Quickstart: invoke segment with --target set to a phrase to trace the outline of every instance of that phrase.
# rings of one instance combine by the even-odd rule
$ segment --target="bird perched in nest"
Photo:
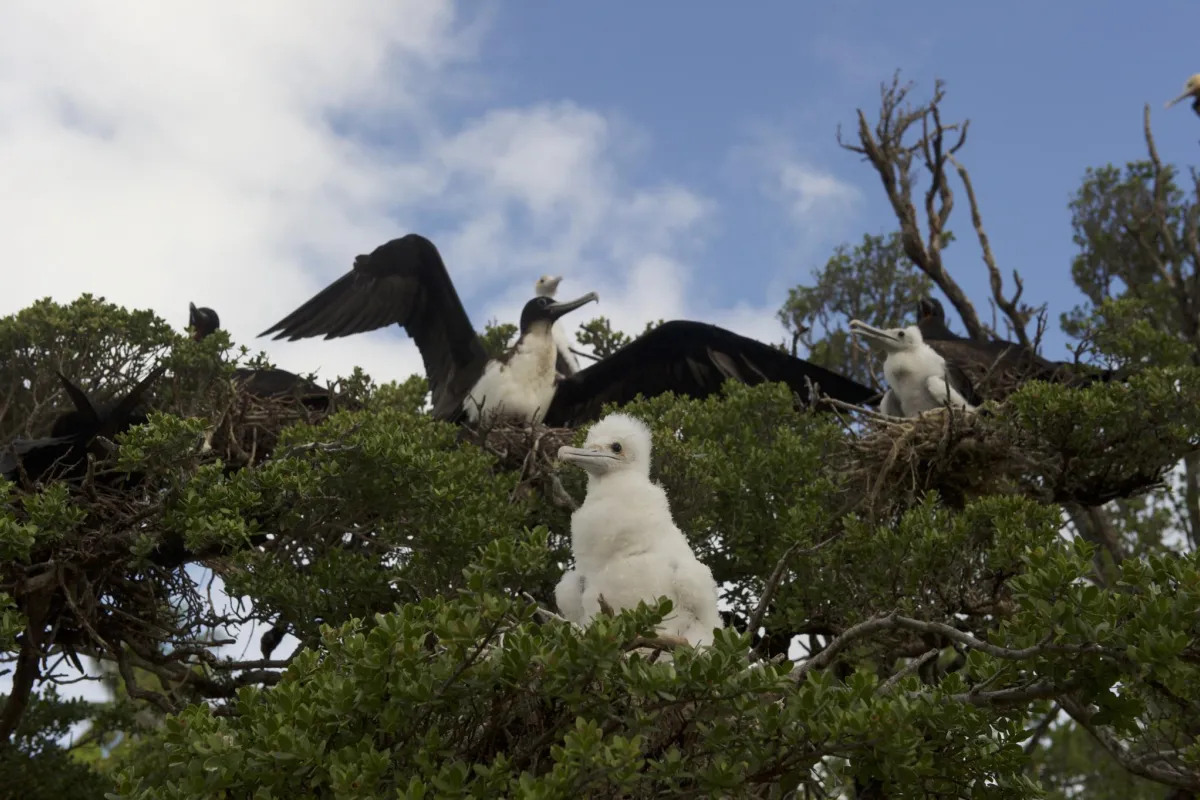
[[[1192,102],[1191,107],[1196,114],[1200,117],[1200,72],[1189,77],[1185,83],[1184,90],[1179,96],[1164,105],[1168,109],[1182,101],[1192,97]]]
[[[885,352],[884,373],[889,387],[881,403],[881,411],[888,416],[913,417],[948,404],[954,408],[973,411],[980,401],[971,383],[963,372],[940,355],[924,341],[921,330],[916,326],[884,330],[855,319],[849,322],[851,332],[862,336]]]
[[[571,517],[571,542],[576,567],[566,572],[555,590],[556,603],[563,617],[582,626],[601,612],[600,596],[616,611],[667,596],[673,601],[673,610],[657,629],[661,635],[683,638],[693,646],[709,645],[722,622],[717,609],[717,587],[710,569],[696,558],[685,536],[673,522],[665,490],[650,481],[652,438],[647,425],[623,413],[610,414],[592,427],[582,448],[560,447],[558,458],[583,468],[588,474],[587,498]]]
[[[248,394],[264,398],[298,397],[305,406],[320,410],[326,409],[329,404],[329,391],[291,372],[276,368],[257,369],[239,368],[234,370],[234,379]],[[198,307],[189,302],[189,328],[195,341],[201,341],[220,328],[220,320],[216,311],[207,307]]]
[[[86,470],[86,457],[90,453],[98,459],[107,456],[107,450],[98,439],[110,439],[136,425],[147,423],[147,417],[142,406],[142,397],[148,389],[164,372],[166,368],[159,366],[152,371],[119,400],[95,403],[75,384],[58,372],[58,376],[74,408],[59,415],[53,424],[49,437],[37,439],[16,439],[9,443],[0,454],[0,475],[16,483],[23,471],[32,484],[53,477],[69,480],[82,477]]]
[[[552,336],[553,326],[561,317],[599,298],[593,291],[571,302],[555,302],[538,287],[521,312],[518,341],[505,354],[492,359],[465,311],[454,284],[434,243],[412,232],[357,257],[351,270],[262,334],[293,341],[322,335],[329,339],[364,333],[394,324],[404,326],[421,353],[432,398],[432,417],[450,422],[474,424],[482,418],[521,424],[545,422],[550,427],[576,427],[599,419],[605,404],[628,404],[640,395],[648,399],[667,392],[699,398],[716,395],[729,378],[753,385],[763,382],[786,382],[806,406],[826,408],[813,388],[845,403],[867,403],[876,395],[870,388],[760,342],[703,322],[673,320],[654,328],[603,359],[567,376],[558,369],[562,352]]]
[[[1116,372],[1068,362],[1057,362],[1044,358],[1031,348],[1012,341],[997,339],[982,341],[965,338],[954,333],[947,327],[944,306],[935,298],[924,297],[918,301],[918,326],[926,344],[962,373],[980,399],[1001,401],[1029,380],[1040,380],[1081,389],[1097,382],[1106,382],[1120,377]]]
[[[580,364],[575,354],[571,352],[570,339],[559,319],[552,324],[551,331],[558,353],[556,370],[560,378],[568,377],[580,371]],[[547,297],[551,299],[555,298],[558,287],[562,280],[562,276],[556,276],[542,275],[535,283],[535,297]]]

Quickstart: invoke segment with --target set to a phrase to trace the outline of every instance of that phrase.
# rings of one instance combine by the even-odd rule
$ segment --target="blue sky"
[[[1141,106],[1150,101],[1161,153],[1167,159],[1195,163],[1200,123],[1184,105],[1163,113],[1161,103],[1177,94],[1184,78],[1200,68],[1195,46],[1200,6],[1181,2],[1153,3],[1156,13],[1131,14],[1129,4],[1017,2],[991,5],[885,4],[850,2],[815,10],[810,3],[768,2],[755,4],[755,14],[739,14],[727,3],[683,3],[630,4],[572,4],[534,0],[508,6],[496,17],[496,35],[485,45],[486,59],[497,66],[500,91],[524,102],[559,96],[629,117],[652,131],[656,146],[647,166],[651,174],[680,178],[723,201],[721,220],[714,232],[705,284],[692,290],[760,303],[763,288],[801,282],[837,241],[894,228],[892,213],[870,167],[833,143],[838,121],[853,135],[854,108],[876,109],[879,82],[898,68],[918,84],[914,97],[924,98],[938,76],[948,81],[947,117],[972,119],[973,132],[963,158],[970,168],[1001,269],[1021,269],[1029,297],[1057,312],[1069,309],[1075,295],[1067,266],[1073,253],[1066,202],[1088,166],[1142,158]],[[730,170],[729,153],[751,132],[765,130],[786,139],[795,150],[863,190],[863,207],[825,237],[799,235],[780,208]],[[948,254],[953,275],[984,303],[988,288],[961,194],[952,224],[961,240]],[[732,270],[739,263],[752,270],[747,277]],[[1062,347],[1060,336],[1046,345]]]
[[[538,273],[562,273],[564,295],[598,288],[602,312],[629,330],[659,316],[701,318],[765,339],[782,335],[773,315],[791,285],[805,281],[838,243],[894,228],[874,171],[833,142],[839,121],[852,133],[856,107],[875,112],[879,83],[900,66],[923,98],[937,75],[949,81],[948,119],[971,118],[973,135],[965,153],[1002,270],[1021,269],[1029,297],[1063,312],[1075,301],[1067,267],[1072,253],[1066,203],[1087,166],[1142,157],[1141,104],[1150,102],[1163,158],[1194,163],[1200,123],[1185,106],[1161,109],[1199,65],[1193,42],[1200,6],[1168,1],[1135,15],[1117,2],[959,6],[845,2],[822,9],[781,1],[755,3],[751,14],[719,3],[395,2],[213,4],[204,11],[145,13],[136,23],[110,15],[100,0],[72,0],[68,14],[29,1],[5,5],[0,21],[0,166],[10,181],[3,211],[11,226],[0,246],[4,263],[30,265],[0,301],[7,314],[44,295],[65,301],[87,290],[129,306],[149,307],[182,326],[187,302],[216,307],[235,340],[265,349],[282,365],[331,377],[359,363],[379,378],[400,378],[421,368],[416,348],[396,329],[336,342],[274,343],[252,338],[349,267],[353,256],[412,229],[430,235],[441,247],[474,322],[514,318]],[[948,265],[977,301],[986,300],[985,277],[960,193]],[[1062,338],[1052,333],[1046,350],[1062,354]]]

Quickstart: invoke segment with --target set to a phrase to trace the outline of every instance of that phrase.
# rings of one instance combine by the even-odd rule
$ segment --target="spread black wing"
[[[419,234],[409,234],[378,247],[372,254],[357,256],[353,269],[262,334],[294,340],[319,336],[331,339],[370,331],[392,324],[401,324],[419,347],[433,396],[433,414],[440,419],[457,416],[463,399],[481,375],[489,358],[471,324],[435,245]]]
[[[952,381],[961,380],[970,385],[978,400],[1002,400],[1029,380],[1041,380],[1081,388],[1098,381],[1107,381],[1115,378],[1115,373],[1068,362],[1056,362],[1045,358],[1032,349],[1015,342],[1001,339],[981,341],[962,337],[952,332],[946,324],[944,306],[935,298],[922,298],[918,305],[918,326],[926,343],[946,360]],[[964,394],[965,398],[975,406],[979,403]]]
[[[31,440],[15,440],[6,445],[0,455],[0,474],[11,480],[16,480],[19,475],[19,466],[23,466],[31,481],[42,479],[52,470],[63,470],[59,475],[66,478],[78,476],[83,468],[85,456],[97,436],[110,438],[134,425],[146,422],[146,416],[139,411],[142,395],[165,371],[165,367],[157,367],[118,401],[96,408],[81,389],[59,373],[59,377],[75,408],[62,414],[55,420],[50,437]]]
[[[650,397],[669,392],[701,399],[717,392],[730,377],[751,385],[767,382],[786,382],[806,404],[812,404],[809,382],[817,385],[818,392],[848,403],[863,404],[878,396],[874,390],[836,373],[794,357],[778,349],[713,325],[691,321],[670,321],[650,331],[604,359],[561,381],[545,418],[546,425],[573,426],[598,419],[605,403],[627,404],[639,395]]]
[[[1004,340],[980,341],[965,339],[927,340],[927,344],[946,360],[949,369],[959,372],[982,400],[1002,400],[1030,380],[1039,380],[1078,388],[1113,379],[1114,373],[1065,362],[1053,362],[1039,355],[1030,348]]]

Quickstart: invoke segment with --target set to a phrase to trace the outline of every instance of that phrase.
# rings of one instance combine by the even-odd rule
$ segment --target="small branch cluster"
[[[966,143],[969,121],[951,125],[943,122],[940,107],[945,94],[943,81],[937,81],[932,99],[918,107],[906,103],[912,84],[900,85],[898,72],[890,84],[881,86],[881,108],[878,121],[872,128],[861,108],[858,112],[858,145],[844,142],[839,128],[838,141],[843,148],[864,156],[876,170],[898,221],[906,255],[937,284],[958,311],[970,338],[985,339],[990,335],[962,288],[950,275],[941,256],[951,237],[947,225],[954,206],[954,194],[948,181],[947,166],[952,167],[963,181],[971,211],[972,222],[989,276],[994,304],[1000,308],[1021,345],[1031,345],[1026,328],[1034,310],[1020,303],[1024,285],[1015,269],[1012,274],[1015,290],[1011,296],[1004,296],[1003,280],[983,224],[982,216],[968,171],[955,157]],[[914,197],[916,186],[913,163],[918,160],[929,174],[930,183],[923,196],[924,231]],[[919,123],[920,133],[914,142],[905,142],[906,135]]]
[[[569,428],[552,428],[537,424],[514,425],[505,423],[486,423],[475,426],[463,426],[459,435],[461,440],[469,441],[497,458],[499,468],[519,472],[519,483],[513,494],[514,500],[540,487],[555,506],[572,510],[578,509],[579,504],[565,489],[559,476],[556,461],[559,447],[572,444],[575,431]]]

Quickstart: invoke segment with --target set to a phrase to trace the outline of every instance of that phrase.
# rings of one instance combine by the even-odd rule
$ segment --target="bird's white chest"
[[[930,377],[941,376],[944,372],[944,363],[940,356],[927,347],[921,351],[890,354],[884,364],[884,374],[889,386],[899,401],[903,412],[908,417],[938,406],[928,391],[927,382]]]
[[[463,405],[469,419],[474,423],[482,417],[491,419],[508,418],[524,422],[541,422],[555,393],[555,369],[557,350],[552,336],[548,330],[544,332],[531,332],[524,336],[507,362],[490,361],[483,375],[464,401]]]

